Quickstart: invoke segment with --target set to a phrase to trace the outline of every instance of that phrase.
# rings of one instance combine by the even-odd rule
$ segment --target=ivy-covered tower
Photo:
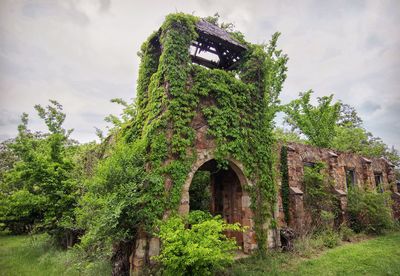
[[[151,235],[156,220],[165,219],[172,213],[186,214],[195,207],[195,198],[202,195],[191,190],[192,178],[200,171],[208,171],[208,184],[204,191],[209,197],[206,205],[211,214],[220,214],[228,223],[238,222],[247,228],[246,233],[226,233],[235,238],[246,254],[258,249],[262,251],[275,244],[276,234],[270,222],[274,219],[276,192],[273,169],[274,164],[272,130],[280,90],[285,77],[287,56],[276,50],[276,42],[278,35],[274,35],[269,45],[255,45],[245,41],[242,34],[219,26],[216,22],[178,13],[169,15],[159,30],[152,34],[142,47],[140,52],[141,62],[138,81],[135,121],[124,129],[124,136],[127,143],[140,144],[145,153],[145,167],[147,179],[144,189],[149,199],[141,210],[143,217],[137,231],[135,243],[130,259],[131,269],[135,271],[150,261],[152,256],[158,254],[160,247],[159,240]]]

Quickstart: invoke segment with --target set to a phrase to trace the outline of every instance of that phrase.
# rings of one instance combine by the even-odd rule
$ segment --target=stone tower
[[[190,211],[191,194],[190,189],[193,177],[199,171],[210,171],[208,190],[210,195],[209,210],[212,214],[219,214],[229,223],[239,222],[248,229],[243,233],[226,233],[234,238],[247,254],[256,249],[274,245],[276,233],[268,227],[270,219],[274,217],[276,196],[273,178],[272,145],[271,130],[277,99],[285,74],[286,56],[275,50],[276,36],[268,47],[247,43],[239,32],[228,31],[209,21],[185,14],[173,14],[168,16],[159,30],[152,34],[142,47],[137,94],[137,112],[135,122],[125,130],[129,141],[144,140],[146,144],[147,159],[146,171],[157,180],[148,186],[148,193],[154,199],[151,211],[154,216],[165,219],[174,212],[184,215]],[[136,271],[151,260],[151,256],[158,255],[160,246],[158,239],[150,235],[151,222],[145,222],[138,231],[133,252],[130,258],[131,270]]]

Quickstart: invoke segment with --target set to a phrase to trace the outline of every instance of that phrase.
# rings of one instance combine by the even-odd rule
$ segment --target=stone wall
[[[353,153],[342,152],[295,143],[288,143],[287,148],[288,172],[288,178],[290,194],[289,198],[290,210],[290,223],[286,226],[281,199],[278,200],[279,206],[279,210],[278,221],[281,227],[288,226],[292,228],[299,234],[304,234],[308,232],[311,224],[311,215],[304,209],[303,187],[304,166],[321,161],[327,164],[327,174],[331,177],[335,188],[334,192],[340,201],[340,207],[342,212],[341,216],[344,220],[347,203],[347,185],[351,185],[346,179],[346,171],[352,171],[354,176],[354,185],[374,189],[378,189],[376,181],[376,177],[380,178],[382,187],[386,191],[391,190],[393,193],[393,198],[396,202],[396,206],[400,205],[400,196],[395,185],[392,185],[395,181],[393,166],[390,162],[382,158],[369,159]],[[400,211],[395,207],[395,216],[400,218]]]

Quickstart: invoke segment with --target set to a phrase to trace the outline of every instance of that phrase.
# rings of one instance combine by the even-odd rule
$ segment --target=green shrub
[[[342,224],[339,229],[339,231],[340,237],[342,241],[346,241],[350,242],[355,235],[354,231],[350,228],[344,224]]]
[[[220,270],[233,262],[234,252],[238,247],[235,240],[225,236],[224,231],[242,231],[242,227],[238,224],[228,224],[224,222],[220,216],[213,217],[210,215],[201,211],[192,211],[188,217],[174,216],[170,217],[167,221],[163,221],[160,227],[158,235],[162,242],[162,246],[160,255],[153,258],[163,264],[164,274],[169,275],[211,275],[216,271]]]
[[[335,213],[329,211],[321,210],[320,215],[321,223],[321,227],[325,230],[329,229],[329,230],[333,228],[335,216]]]
[[[379,234],[394,227],[394,221],[392,215],[392,210],[391,205],[392,203],[389,192],[379,193],[367,190],[365,191],[357,188],[349,190],[348,197],[348,206],[347,210],[349,218],[350,226],[355,232],[359,232],[363,231],[370,233]]]
[[[322,241],[324,246],[328,248],[333,248],[339,245],[340,243],[340,237],[338,233],[336,231],[332,230],[328,230],[320,233],[318,236]]]
[[[311,230],[318,232],[333,228],[335,218],[336,218],[338,210],[337,203],[337,198],[332,194],[333,187],[333,183],[326,172],[326,164],[322,162],[316,162],[313,167],[304,167],[304,177],[303,181],[304,187],[304,194],[305,206],[310,213],[312,218],[311,225]]]

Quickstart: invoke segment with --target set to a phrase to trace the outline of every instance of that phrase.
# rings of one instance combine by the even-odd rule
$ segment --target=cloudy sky
[[[137,54],[141,44],[149,34],[160,26],[166,14],[179,11],[201,16],[213,15],[216,11],[221,15],[222,21],[231,22],[245,34],[247,40],[254,43],[266,42],[276,30],[282,33],[279,45],[290,57],[288,76],[281,98],[284,103],[294,99],[300,91],[313,89],[316,97],[335,93],[336,99],[355,106],[365,123],[365,127],[375,135],[383,138],[386,143],[400,149],[400,1],[360,1],[356,0],[330,1],[310,0],[298,1],[204,0],[192,1],[81,0],[38,0],[34,1],[0,0],[0,141],[15,136],[20,114],[25,111],[31,115],[30,128],[36,130],[45,128],[32,109],[34,104],[46,104],[48,99],[55,99],[62,103],[67,114],[66,127],[75,129],[72,137],[82,142],[96,139],[94,127],[105,128],[104,117],[110,113],[120,114],[120,108],[108,100],[118,97],[128,100],[135,97],[135,91],[139,60]]]

